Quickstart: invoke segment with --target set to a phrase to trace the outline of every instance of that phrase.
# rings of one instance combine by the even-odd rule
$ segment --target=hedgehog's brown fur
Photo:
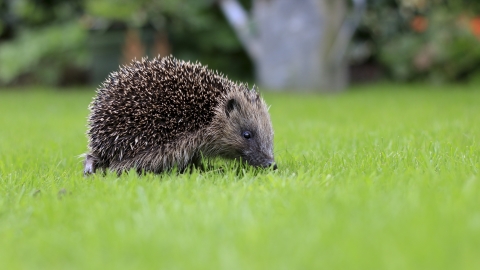
[[[142,171],[159,173],[177,166],[182,171],[191,164],[199,165],[202,157],[222,157],[232,159],[240,158],[251,165],[265,167],[273,165],[273,132],[266,104],[255,90],[249,90],[246,85],[235,83],[197,63],[193,64],[170,57],[156,58],[150,61],[143,59],[112,73],[97,91],[97,95],[90,106],[89,127],[89,151],[86,155],[84,173],[88,174],[93,173],[98,169],[104,170],[108,168],[119,173],[133,168]],[[245,130],[252,134],[250,140],[243,137]]]

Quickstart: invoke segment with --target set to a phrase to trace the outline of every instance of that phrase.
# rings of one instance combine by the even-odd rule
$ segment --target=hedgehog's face
[[[258,167],[277,167],[274,161],[273,148],[273,131],[267,106],[258,94],[254,91],[241,91],[232,93],[221,106],[224,108],[218,113],[222,114],[223,126],[221,134],[217,141],[221,144],[221,148],[220,155],[232,159],[241,159],[251,165]]]

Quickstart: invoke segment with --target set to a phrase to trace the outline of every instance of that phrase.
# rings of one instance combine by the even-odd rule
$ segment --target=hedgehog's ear
[[[228,118],[229,116],[229,115],[236,107],[238,110],[238,103],[235,99],[231,99],[227,101],[225,111]]]

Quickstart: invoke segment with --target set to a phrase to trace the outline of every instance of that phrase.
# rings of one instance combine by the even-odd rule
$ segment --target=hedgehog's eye
[[[244,131],[242,134],[242,136],[246,139],[251,139],[252,136],[250,131]]]

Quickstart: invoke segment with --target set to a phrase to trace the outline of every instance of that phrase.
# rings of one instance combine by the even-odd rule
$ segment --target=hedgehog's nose
[[[267,167],[273,168],[273,170],[277,170],[277,164],[274,162],[269,162]]]

